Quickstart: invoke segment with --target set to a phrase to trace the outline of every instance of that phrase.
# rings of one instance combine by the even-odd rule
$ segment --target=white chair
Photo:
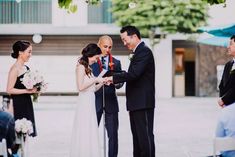
[[[216,153],[222,151],[224,151],[235,150],[235,138],[231,137],[216,137],[214,140],[213,153],[213,157],[216,157]]]
[[[0,156],[7,157],[7,146],[6,141],[7,140],[3,139],[2,140],[0,143]]]

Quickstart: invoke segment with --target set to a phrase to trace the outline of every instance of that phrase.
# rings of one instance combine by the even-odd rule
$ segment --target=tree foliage
[[[58,5],[59,3],[60,8],[67,10],[69,14],[70,12],[75,13],[77,10],[77,5],[75,5],[71,2],[73,2],[73,0],[58,0]],[[201,0],[204,1],[212,5],[215,4],[225,3],[227,1],[225,0]],[[101,2],[101,0],[84,0],[86,3],[94,5],[92,4],[99,4],[97,3]]]
[[[161,32],[166,34],[169,33],[178,33],[176,32],[185,33],[195,33],[198,27],[206,25],[206,23],[208,16],[207,9],[208,11],[208,6],[206,2],[198,0],[163,0],[165,1],[159,0],[140,0],[136,1],[136,5],[133,9],[128,6],[133,5],[133,0],[112,0],[113,4],[112,7],[112,11],[115,22],[120,26],[130,25],[134,25],[139,28],[141,32],[143,37],[149,37],[151,42],[152,46],[159,41],[154,41],[154,37],[157,32]]]
[[[77,5],[75,4],[73,4],[73,0],[58,0],[59,7],[62,9],[64,9],[69,13],[75,13],[77,10]],[[97,4],[98,4],[100,0],[83,0],[88,4],[92,4],[90,5]]]
[[[212,5],[217,4],[225,3],[227,1],[225,0],[202,0],[205,1],[210,4]]]

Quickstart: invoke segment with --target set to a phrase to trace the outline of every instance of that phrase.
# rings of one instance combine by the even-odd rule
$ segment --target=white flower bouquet
[[[33,133],[33,127],[32,122],[26,119],[27,118],[23,118],[21,119],[17,119],[15,122],[15,130],[18,135],[22,135],[26,136],[24,135],[29,135]]]
[[[22,81],[22,84],[28,89],[33,89],[35,86],[37,89],[38,93],[34,93],[33,96],[33,100],[34,102],[37,101],[38,96],[39,96],[39,92],[40,93],[42,93],[46,91],[47,87],[47,82],[46,84],[43,78],[44,77],[40,75],[38,71],[32,71],[28,70],[24,75],[24,76],[21,81]]]
[[[23,118],[21,119],[17,119],[15,122],[16,141],[14,142],[19,145],[19,149],[17,155],[19,152],[21,157],[25,157],[25,153],[28,143],[28,136],[26,135],[29,135],[33,133],[33,127],[32,122],[26,119],[27,118]]]

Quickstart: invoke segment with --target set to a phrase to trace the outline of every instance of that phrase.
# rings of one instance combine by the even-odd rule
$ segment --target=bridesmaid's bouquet
[[[28,70],[24,75],[21,81],[22,81],[22,84],[28,89],[32,89],[36,87],[38,92],[40,93],[34,93],[33,96],[33,100],[34,102],[37,101],[39,94],[45,92],[47,88],[47,83],[45,83],[43,76],[40,75],[38,71],[32,71]]]

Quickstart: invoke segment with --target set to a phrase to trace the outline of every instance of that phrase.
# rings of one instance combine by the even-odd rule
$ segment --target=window
[[[52,23],[52,4],[51,0],[22,0],[22,1],[18,3],[14,0],[1,0],[0,3],[0,23],[3,24],[48,24]]]
[[[89,5],[88,8],[88,23],[111,23],[113,22],[112,17],[112,15],[109,9],[111,8],[111,0],[103,0],[102,2],[97,5]]]

